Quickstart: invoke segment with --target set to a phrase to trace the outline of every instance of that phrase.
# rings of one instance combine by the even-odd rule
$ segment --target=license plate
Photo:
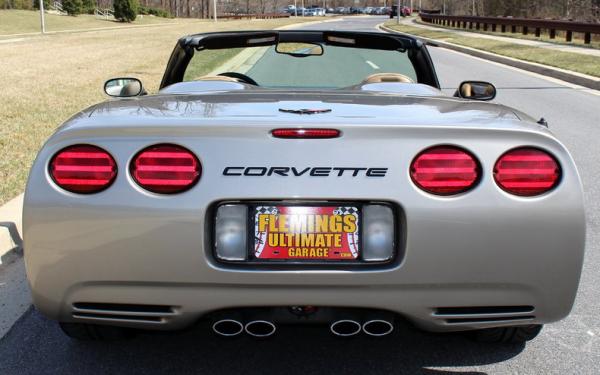
[[[254,247],[254,258],[268,260],[320,260],[324,261],[355,260],[359,257],[360,212],[359,208],[351,205],[303,206],[255,206],[253,215],[255,240]]]

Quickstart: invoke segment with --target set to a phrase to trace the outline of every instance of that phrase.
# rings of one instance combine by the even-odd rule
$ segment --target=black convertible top
[[[271,46],[276,45],[280,42],[297,42],[316,43],[340,47],[397,51],[406,52],[414,67],[419,82],[436,88],[440,87],[431,58],[424,43],[411,36],[390,33],[372,32],[338,31],[316,30],[265,30],[263,31],[238,31],[205,33],[195,34],[183,37],[179,40],[169,60],[160,88],[182,81],[188,64],[196,51],[251,47]]]

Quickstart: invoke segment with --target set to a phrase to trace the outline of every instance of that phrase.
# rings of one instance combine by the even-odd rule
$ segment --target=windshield
[[[191,81],[226,73],[239,73],[228,76],[238,78],[240,74],[251,79],[259,86],[273,88],[285,87],[292,88],[342,88],[362,83],[391,82],[417,82],[417,76],[413,65],[405,51],[356,48],[327,45],[317,45],[320,54],[306,55],[291,53],[279,53],[283,50],[275,46],[220,49],[208,49],[195,52],[185,72],[184,81]],[[298,51],[305,52],[306,48]]]

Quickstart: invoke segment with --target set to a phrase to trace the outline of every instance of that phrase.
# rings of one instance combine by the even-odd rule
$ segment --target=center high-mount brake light
[[[308,129],[286,128],[276,129],[271,132],[274,137],[279,138],[316,139],[335,138],[340,136],[340,131],[336,129],[322,129],[312,128]]]
[[[415,184],[421,189],[432,194],[448,196],[466,192],[475,186],[480,178],[481,170],[478,162],[472,154],[460,148],[452,146],[436,146],[425,150],[418,154],[411,165],[410,174]]]
[[[117,167],[114,160],[110,154],[97,146],[87,145],[74,145],[65,148],[54,155],[49,165],[49,172],[55,183],[63,189],[74,193],[85,194],[97,193],[109,187],[113,182],[117,174]]]
[[[180,146],[169,144],[159,144],[147,148],[138,153],[133,159],[130,166],[130,171],[131,175],[138,185],[147,190],[155,193],[166,194],[173,194],[182,192],[191,188],[197,183],[201,175],[201,166],[199,161],[195,155],[190,151]]]

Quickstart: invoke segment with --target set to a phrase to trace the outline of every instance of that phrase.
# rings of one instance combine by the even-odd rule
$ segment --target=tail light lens
[[[411,166],[411,176],[414,182],[418,187],[427,192],[438,195],[454,195],[467,191],[475,186],[479,179],[481,170],[478,162],[472,154],[460,148],[451,146],[437,146],[425,150],[418,155],[414,160]]]
[[[511,150],[500,157],[496,163],[494,169],[494,178],[497,184],[504,190],[512,194],[522,196],[533,196],[542,194],[551,190],[559,183],[561,172],[560,166],[554,157],[546,152],[536,148],[526,147]]]
[[[109,187],[115,179],[117,174],[117,167],[115,161],[109,153],[98,147],[90,145],[74,145],[63,149],[56,154],[52,159],[49,166],[50,175],[57,185],[66,190],[74,193],[85,194],[97,193]]]
[[[161,144],[148,147],[137,154],[132,161],[130,168],[131,174],[136,183],[145,189],[152,192],[164,194],[170,194],[179,193],[189,189],[197,183],[201,175],[201,166],[199,161],[195,155],[190,151],[180,146],[168,144]]]

